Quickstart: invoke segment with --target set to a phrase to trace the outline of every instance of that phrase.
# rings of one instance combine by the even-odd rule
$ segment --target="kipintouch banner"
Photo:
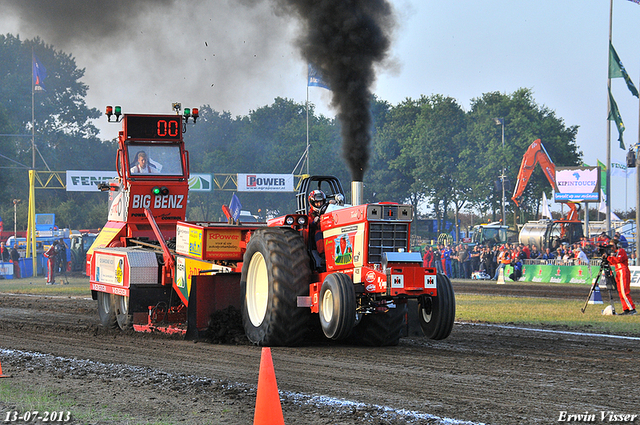
[[[599,167],[556,167],[556,178],[557,190],[554,194],[554,201],[559,202],[600,202],[600,171]]]

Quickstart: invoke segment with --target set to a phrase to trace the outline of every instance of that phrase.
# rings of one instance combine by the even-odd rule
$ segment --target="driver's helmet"
[[[308,199],[311,210],[320,210],[320,209],[326,202],[326,196],[324,192],[320,190],[313,190],[309,195]]]

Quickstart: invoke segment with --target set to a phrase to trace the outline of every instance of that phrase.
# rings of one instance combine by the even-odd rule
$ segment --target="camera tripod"
[[[594,282],[591,287],[589,294],[586,301],[584,305],[581,309],[583,315],[585,311],[593,293],[596,288],[599,288],[599,280],[604,273],[606,287],[608,291],[609,295],[610,303],[613,315],[617,315],[616,314],[613,300],[612,291],[617,289],[616,283],[611,267],[609,263],[606,259],[603,259],[597,276]]]

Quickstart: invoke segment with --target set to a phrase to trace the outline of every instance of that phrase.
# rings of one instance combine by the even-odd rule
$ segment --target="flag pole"
[[[611,195],[610,191],[611,169],[611,121],[607,117],[607,158],[606,179],[607,177],[606,186],[606,223],[607,235],[612,236],[611,231]],[[609,51],[612,41],[612,22],[613,0],[610,0],[609,30],[609,44],[608,49]],[[611,112],[610,92],[611,94],[611,79],[609,73],[608,74],[607,84],[608,90],[607,94],[608,114]],[[607,59],[607,63],[609,63],[609,59]]]
[[[306,91],[306,140],[306,174],[309,174],[309,147],[310,149],[309,140],[309,85],[307,80]]]
[[[32,167],[29,173],[29,200],[28,213],[27,246],[26,256],[27,255],[31,254],[32,259],[33,275],[34,277],[38,276],[37,263],[37,257],[35,227],[35,157],[35,103],[34,99],[35,91],[35,78],[33,68],[35,59],[33,45],[32,47],[32,82],[31,87],[32,97],[31,101],[32,111],[32,136],[31,140],[32,150]]]
[[[634,249],[636,262],[635,265],[639,265],[638,258],[638,245],[640,241],[640,226],[637,224],[640,223],[640,163],[639,159],[640,149],[640,95],[639,97],[639,114],[638,137],[638,142],[636,145],[636,211],[636,224],[635,245]],[[627,166],[627,173],[629,169]]]

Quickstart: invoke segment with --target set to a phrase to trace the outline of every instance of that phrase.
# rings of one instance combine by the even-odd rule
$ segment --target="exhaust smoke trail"
[[[286,11],[300,19],[303,24],[303,35],[298,39],[298,44],[304,58],[322,73],[323,78],[332,90],[332,105],[337,111],[337,117],[340,123],[343,142],[343,152],[349,166],[353,180],[362,181],[368,163],[372,121],[370,106],[372,93],[371,88],[375,80],[375,66],[382,63],[387,57],[390,46],[391,33],[395,23],[391,5],[385,0],[277,0]]]

